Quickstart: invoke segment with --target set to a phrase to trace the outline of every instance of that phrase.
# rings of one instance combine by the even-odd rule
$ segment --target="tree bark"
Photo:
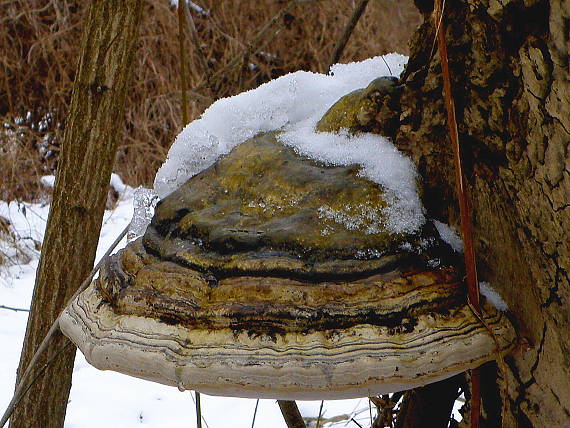
[[[503,427],[525,427],[570,426],[570,155],[570,76],[568,60],[570,3],[562,0],[502,1],[459,0],[446,3],[447,39],[453,90],[455,98],[464,166],[468,181],[480,280],[489,282],[507,302],[522,343],[528,343],[506,359],[507,372],[498,375],[507,377],[507,409],[503,409]],[[434,45],[435,32],[431,1],[416,0],[425,20],[412,39],[410,60],[402,78],[406,85],[401,98],[400,126],[394,138],[398,147],[412,157],[423,179],[423,201],[429,216],[459,227],[452,153],[445,120],[440,61]]]
[[[288,428],[307,428],[295,401],[278,400],[278,404],[282,413],[283,417]]]
[[[448,379],[408,391],[405,395],[396,421],[395,428],[447,428],[449,423],[454,403],[460,393],[459,391],[465,382],[463,375],[459,374]]]
[[[22,374],[47,331],[67,301],[90,271],[93,265],[114,157],[121,134],[127,88],[129,83],[142,7],[141,0],[96,0],[91,3],[82,38],[82,52],[74,85],[70,111],[68,116],[54,192],[35,284],[34,293],[17,377]],[[10,426],[14,428],[45,427],[63,427],[69,393],[75,352],[73,347],[61,353],[30,390],[12,416]],[[67,339],[60,334],[51,344],[42,361],[47,361],[62,349]]]

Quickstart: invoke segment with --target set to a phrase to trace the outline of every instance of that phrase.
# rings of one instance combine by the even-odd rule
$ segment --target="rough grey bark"
[[[126,91],[129,83],[142,7],[142,0],[96,0],[91,3],[82,38],[82,52],[74,85],[71,105],[66,127],[54,192],[35,284],[33,300],[18,372],[20,376],[46,333],[66,302],[87,275],[93,266],[112,167],[122,128]],[[63,427],[70,387],[75,350],[72,346],[60,354],[30,390],[12,416],[10,426],[14,428],[45,427]],[[60,333],[44,356],[43,361],[50,359],[62,349],[66,340]]]
[[[459,0],[446,3],[448,50],[464,161],[469,187],[480,279],[489,282],[506,299],[523,343],[516,352],[506,360],[508,381],[507,406],[503,413],[503,427],[525,427],[570,426],[570,156],[570,76],[568,60],[570,25],[570,2],[562,0],[494,1]],[[403,77],[406,87],[401,98],[400,126],[395,139],[397,146],[413,158],[423,178],[423,200],[430,216],[458,227],[458,213],[454,190],[453,157],[447,134],[439,57],[434,48],[434,26],[431,15],[432,1],[416,0],[417,5],[427,19],[412,39],[410,60]]]

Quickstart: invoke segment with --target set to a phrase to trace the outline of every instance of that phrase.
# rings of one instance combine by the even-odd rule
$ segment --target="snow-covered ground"
[[[192,393],[112,372],[99,371],[88,364],[79,351],[75,363],[72,389],[68,406],[65,427],[72,428],[119,427],[124,428],[145,426],[159,428],[196,427],[196,419]],[[3,350],[0,360],[0,409],[3,413],[13,394],[18,363],[27,320],[27,313],[0,308],[0,340]],[[39,253],[30,250],[32,259],[29,263],[0,268],[0,305],[17,308],[28,308],[31,301]],[[204,422],[203,426],[211,428],[226,427],[230,421],[233,427],[251,427],[256,400],[207,396],[202,394],[201,405]],[[0,215],[10,220],[17,234],[23,242],[30,238],[42,240],[49,209],[49,205],[8,203],[0,201]],[[116,208],[105,213],[98,251],[98,257],[102,256],[107,249],[132,218],[133,207],[133,189],[124,187]],[[325,418],[342,415],[349,415],[364,426],[370,426],[368,399],[355,400],[324,401],[323,414]],[[275,400],[260,400],[255,421],[255,427],[286,427]],[[318,417],[320,402],[297,402],[303,416]],[[327,426],[344,426],[348,419],[344,417],[338,422]],[[351,422],[349,426],[358,426]],[[124,240],[120,247],[126,245]]]

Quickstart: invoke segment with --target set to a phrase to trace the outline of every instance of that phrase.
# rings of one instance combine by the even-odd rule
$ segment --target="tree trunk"
[[[454,403],[460,394],[460,390],[465,382],[463,374],[459,374],[448,379],[417,388],[407,392],[404,396],[396,422],[395,428],[447,428],[449,423]]]
[[[568,60],[570,3],[562,0],[536,1],[455,0],[446,2],[447,43],[464,166],[468,181],[480,280],[489,282],[507,302],[523,345],[506,360],[507,382],[502,383],[507,405],[503,412],[503,427],[570,427],[570,268],[570,76]],[[434,38],[433,1],[415,0],[425,19],[412,40],[410,60],[403,76],[406,86],[401,99],[400,127],[395,136],[396,145],[413,158],[423,179],[423,200],[429,216],[459,227],[452,153],[448,136],[442,92],[441,68]]]
[[[91,3],[82,39],[82,51],[73,91],[53,197],[37,274],[31,311],[27,327],[18,373],[22,374],[47,331],[63,307],[93,266],[113,163],[122,128],[126,91],[129,83],[142,7],[141,0],[96,0]],[[63,427],[76,349],[72,347],[66,349],[41,376],[22,401],[12,416],[10,426],[14,428],[45,427]],[[67,340],[60,334],[52,342],[42,361],[53,358],[62,348]]]
[[[278,400],[278,404],[282,413],[283,417],[288,428],[307,428],[295,401]]]

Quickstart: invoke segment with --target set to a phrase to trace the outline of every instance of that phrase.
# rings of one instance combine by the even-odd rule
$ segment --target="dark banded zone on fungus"
[[[445,267],[430,271],[410,269],[406,272],[392,271],[350,281],[327,281],[317,282],[269,276],[229,276],[219,279],[213,287],[209,276],[171,262],[164,262],[145,252],[140,240],[106,262],[97,288],[118,314],[132,314],[159,319],[171,324],[180,323],[188,327],[207,329],[227,328],[257,332],[307,332],[317,330],[343,329],[358,324],[367,324],[388,327],[395,330],[412,328],[418,316],[436,311],[448,311],[465,303],[455,268]]]

